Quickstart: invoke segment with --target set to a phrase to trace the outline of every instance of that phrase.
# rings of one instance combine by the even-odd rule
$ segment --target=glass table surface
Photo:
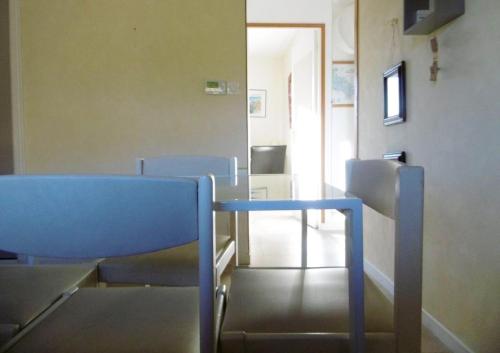
[[[236,176],[215,176],[215,201],[219,203],[238,200],[253,201],[260,201],[267,200],[271,201],[286,200],[304,201],[309,200],[328,200],[335,199],[339,200],[346,199],[352,200],[355,197],[350,197],[343,191],[334,187],[329,184],[305,180],[298,175],[284,174],[243,174]]]

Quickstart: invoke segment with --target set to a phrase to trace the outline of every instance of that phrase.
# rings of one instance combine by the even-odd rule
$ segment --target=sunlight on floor
[[[251,212],[250,217],[250,241],[251,267],[275,267],[300,266],[301,256],[301,224],[299,212],[280,211],[282,212]],[[337,226],[330,230],[322,230],[308,227],[308,263],[310,267],[333,266],[345,266],[345,242],[344,229],[337,220]],[[422,353],[450,353],[439,340],[432,335],[425,327],[422,333]]]
[[[250,214],[250,242],[251,266],[256,267],[300,266],[301,256],[301,224],[299,212],[286,212],[254,212]],[[319,230],[308,226],[308,263],[309,267],[344,266],[345,262],[345,241],[343,229],[329,230]]]

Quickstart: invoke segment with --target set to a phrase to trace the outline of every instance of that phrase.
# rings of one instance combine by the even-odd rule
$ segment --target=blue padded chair
[[[184,246],[152,253],[133,256],[106,259],[99,264],[99,280],[106,283],[163,285],[166,286],[196,286],[198,282],[198,245],[194,242]],[[195,177],[203,175],[212,174],[216,176],[235,177],[237,173],[237,161],[235,156],[231,158],[211,156],[179,155],[164,155],[166,156],[136,159],[136,174],[157,177],[173,176],[182,177]],[[225,234],[229,234],[228,229],[223,229],[218,229],[215,246],[216,250],[216,274],[218,282],[222,273],[235,255],[236,247],[236,240]],[[220,228],[224,225],[228,225],[229,220],[223,217],[228,215],[218,215],[217,223]]]
[[[188,352],[214,353],[216,348],[214,227],[213,222],[213,182],[209,176],[197,179],[129,177],[120,176],[0,176],[0,248],[20,254],[47,257],[78,258],[94,258],[133,255],[179,246],[199,240],[199,287],[169,288],[162,287],[108,288],[84,288],[69,292],[2,347],[1,352],[79,353],[98,352],[163,352],[181,353]]]

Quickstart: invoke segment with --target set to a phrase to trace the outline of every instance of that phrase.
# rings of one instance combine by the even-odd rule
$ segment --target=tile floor
[[[287,212],[253,212],[250,216],[250,243],[251,267],[299,266],[301,257],[301,231],[299,213]],[[319,230],[309,227],[308,232],[308,263],[309,267],[318,266],[343,266],[345,262],[345,251],[344,232],[342,228],[330,230]],[[422,340],[422,353],[453,353],[446,349],[442,343],[424,328]]]

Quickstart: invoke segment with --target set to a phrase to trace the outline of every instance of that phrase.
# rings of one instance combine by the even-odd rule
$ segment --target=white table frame
[[[303,217],[309,209],[333,209],[342,212],[346,217],[346,267],[348,267],[349,295],[349,306],[350,338],[351,352],[364,353],[364,280],[363,257],[363,227],[362,204],[361,199],[352,197],[353,198],[346,198],[314,200],[245,200],[241,199],[218,201],[214,203],[214,210],[217,211],[236,213],[242,211],[272,211],[301,210]],[[303,243],[307,240],[307,230],[302,227]],[[307,255],[304,256],[304,247],[303,249],[302,260],[307,262]]]

